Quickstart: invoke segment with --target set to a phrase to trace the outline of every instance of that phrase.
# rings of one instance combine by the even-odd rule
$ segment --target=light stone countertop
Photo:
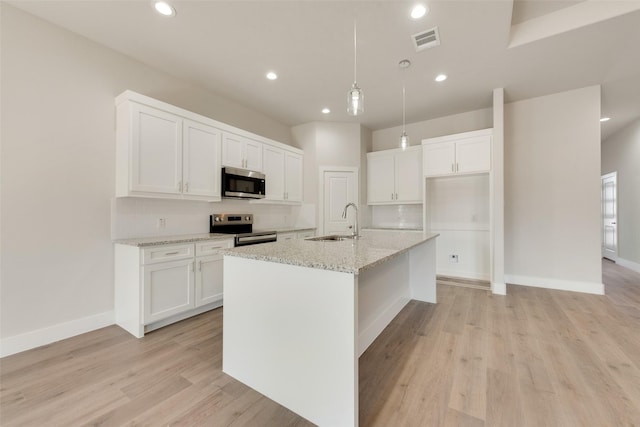
[[[349,239],[341,241],[313,241],[300,239],[240,247],[220,251],[227,256],[233,256],[320,269],[356,274],[366,269],[371,268],[407,251],[411,248],[438,236],[438,233],[423,233],[413,232],[368,230],[361,232],[361,238],[356,240]]]
[[[199,234],[178,235],[164,236],[144,237],[114,240],[113,243],[139,247],[165,245],[169,244],[190,243],[211,240],[216,240],[233,239],[235,234],[207,233],[197,233]],[[294,232],[311,230],[315,230],[315,228],[305,227],[307,228],[292,227],[291,228],[277,229],[270,229],[266,231],[275,231],[279,233]],[[255,230],[256,232],[262,230]]]

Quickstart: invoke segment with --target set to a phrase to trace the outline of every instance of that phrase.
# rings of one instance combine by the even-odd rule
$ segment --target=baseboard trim
[[[640,273],[640,263],[638,263],[631,261],[618,257],[616,261],[617,264],[624,267],[632,270],[636,272]]]
[[[461,271],[444,269],[436,270],[436,274],[439,276],[457,277],[462,278],[477,280],[489,281],[490,279],[489,274],[480,273],[465,271]]]
[[[491,289],[493,294],[500,295],[506,295],[506,283],[491,282]]]
[[[505,275],[505,282],[509,284],[536,287],[549,289],[569,291],[593,294],[600,295],[604,295],[604,284],[599,283],[565,280],[540,277],[535,277],[515,275]]]
[[[0,357],[4,357],[45,345],[108,326],[115,324],[115,319],[114,310],[105,312],[40,329],[9,337],[0,340]]]

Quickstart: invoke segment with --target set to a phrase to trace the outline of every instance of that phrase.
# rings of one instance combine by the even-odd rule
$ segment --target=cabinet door
[[[182,147],[181,118],[165,112],[137,104],[132,104],[132,127],[131,132],[132,144],[131,175],[130,190],[134,191],[177,194],[181,193],[182,167]]]
[[[285,198],[287,201],[298,202],[302,202],[303,196],[303,167],[302,156],[296,153],[285,152],[285,191],[286,195]]]
[[[396,202],[409,203],[422,203],[423,195],[423,186],[422,163],[421,147],[417,147],[396,154],[395,159]]]
[[[275,147],[265,146],[264,149],[264,168],[266,188],[266,193],[265,198],[271,200],[284,200],[285,196],[285,154],[283,150]]]
[[[491,136],[482,136],[465,139],[456,142],[456,171],[459,173],[466,173],[485,172],[491,170]]]
[[[282,241],[293,240],[297,238],[297,236],[295,232],[287,232],[283,233],[277,233],[277,241]]]
[[[423,160],[424,176],[432,176],[449,175],[455,173],[455,143],[451,142],[444,142],[442,143],[425,144],[423,147]]]
[[[244,148],[245,152],[244,156],[245,160],[245,168],[249,170],[258,171],[263,172],[263,144],[254,140],[246,139],[245,141]]]
[[[192,196],[201,196],[207,199],[219,199],[221,194],[220,181],[220,163],[221,131],[212,127],[202,124],[185,120],[183,126],[183,193]]]
[[[223,296],[223,255],[213,255],[215,256],[202,257],[196,258],[196,272],[195,295],[195,306],[198,307],[207,304],[217,302],[222,302]]]
[[[223,135],[222,146],[222,165],[227,166],[240,168],[244,168],[244,138],[230,133],[226,133]]]
[[[147,265],[143,266],[144,288],[144,324],[148,324],[194,308],[194,271],[193,273],[194,263],[193,259]]]
[[[383,203],[392,203],[395,199],[395,186],[394,157],[393,153],[368,155],[367,166],[367,174],[368,178],[367,182],[368,204]]]

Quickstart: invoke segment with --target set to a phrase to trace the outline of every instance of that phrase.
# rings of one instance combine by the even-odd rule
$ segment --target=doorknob
[[[616,225],[616,222],[611,222],[611,225]]]

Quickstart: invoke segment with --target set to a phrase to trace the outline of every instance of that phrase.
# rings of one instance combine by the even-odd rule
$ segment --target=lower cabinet
[[[194,243],[140,247],[119,244],[115,244],[115,309],[116,323],[136,337],[142,337],[146,332],[223,305],[223,257],[219,251],[233,246],[233,240],[225,239]]]
[[[304,230],[302,231],[281,232],[277,233],[277,241],[281,241],[297,239],[303,239],[315,236],[315,230]]]

